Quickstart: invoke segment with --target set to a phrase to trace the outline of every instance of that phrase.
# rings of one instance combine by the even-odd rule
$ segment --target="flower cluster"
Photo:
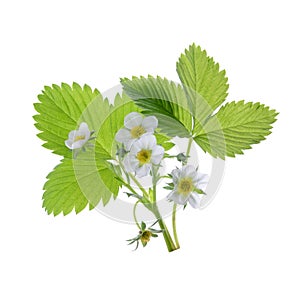
[[[124,122],[125,128],[120,129],[117,133],[115,139],[124,145],[125,150],[128,152],[124,159],[124,167],[127,172],[135,172],[137,177],[143,177],[149,175],[152,165],[159,165],[164,155],[164,148],[158,145],[155,137],[153,134],[158,124],[157,118],[153,116],[144,117],[140,114],[136,112],[132,112],[125,117]]]
[[[156,186],[159,179],[164,178],[172,179],[172,182],[166,184],[165,189],[171,190],[166,199],[174,203],[173,218],[175,221],[176,205],[181,205],[185,207],[188,203],[194,208],[201,208],[201,198],[205,191],[208,181],[208,176],[199,172],[194,166],[188,164],[189,157],[190,143],[187,148],[187,152],[174,155],[169,155],[162,146],[157,144],[157,140],[155,136],[159,132],[155,132],[158,126],[158,119],[154,116],[144,116],[137,112],[130,112],[124,119],[124,127],[118,130],[115,136],[117,144],[116,156],[107,161],[112,165],[114,171],[117,165],[119,171],[115,172],[116,178],[122,182],[122,185],[128,189],[131,193],[126,193],[128,197],[133,197],[137,198],[133,211],[134,220],[139,230],[138,236],[128,240],[129,244],[136,243],[136,249],[140,242],[145,247],[152,237],[156,238],[158,233],[162,233],[168,247],[169,251],[180,248],[176,233],[175,222],[173,222],[173,227],[175,242],[173,242],[169,232],[160,215],[156,202]],[[80,151],[86,151],[86,148],[93,145],[88,142],[94,139],[94,132],[89,130],[88,124],[83,122],[79,126],[78,130],[73,130],[69,133],[68,138],[65,142],[66,147],[72,150],[75,158]],[[146,229],[146,222],[138,222],[136,214],[136,208],[139,203],[144,205],[153,213],[157,220],[153,225]],[[170,175],[162,176],[159,173],[161,162],[163,158],[168,159],[175,158],[181,164],[181,168],[174,168]],[[152,175],[152,187],[147,190],[139,181],[139,178],[143,177]],[[152,228],[159,221],[160,230]],[[131,180],[135,182],[139,190],[132,186]]]
[[[124,127],[117,132],[115,140],[123,144],[126,153],[123,161],[126,172],[134,172],[137,177],[141,177],[149,175],[152,165],[159,165],[164,155],[164,148],[158,145],[155,137],[153,134],[158,125],[158,121],[156,117],[152,116],[144,117],[140,114],[136,112],[132,112],[125,117],[124,122]],[[189,157],[180,152],[176,157],[178,161],[182,162],[183,166],[181,169],[174,169],[171,174],[172,175],[173,183],[168,185],[171,187],[172,191],[167,197],[168,200],[173,201],[177,204],[181,205],[185,205],[188,203],[194,208],[200,208],[201,204],[201,194],[203,194],[208,183],[208,175],[197,172],[194,166],[189,165],[185,165]]]

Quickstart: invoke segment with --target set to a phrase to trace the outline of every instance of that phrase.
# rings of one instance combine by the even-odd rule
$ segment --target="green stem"
[[[177,248],[181,247],[180,246],[177,234],[176,223],[176,217],[177,205],[174,201],[172,215],[172,222],[173,234],[175,242]],[[191,138],[190,136],[188,143],[188,144],[186,152],[187,159],[188,161],[188,157],[190,153],[191,147],[193,140],[192,136]],[[187,163],[187,161],[182,163],[184,164],[182,165],[186,165]]]
[[[137,194],[135,190],[130,186],[130,182],[129,177],[134,181],[143,193],[144,197],[146,197],[147,199],[148,195],[147,192],[145,190],[137,180],[131,173],[127,173],[124,167],[124,166],[120,160],[116,159],[116,160],[119,164],[127,179],[127,183],[128,182],[125,186],[132,192],[135,194]]]
[[[133,193],[133,194],[138,195],[136,191],[128,184],[124,182],[123,183],[127,189]]]
[[[138,228],[141,230],[140,224],[138,222],[136,215],[136,209],[139,202],[140,202],[145,205],[145,207],[149,209],[154,215],[157,219],[160,227],[163,231],[163,235],[168,251],[170,252],[175,250],[179,248],[175,246],[175,245],[169,232],[167,227],[162,218],[156,204],[156,184],[159,177],[157,177],[157,169],[153,169],[153,203],[150,203],[149,196],[145,189],[143,188],[139,182],[131,173],[127,173],[121,161],[117,160],[117,161],[120,165],[120,166],[124,173],[129,175],[130,177],[136,184],[142,192],[144,194],[144,198],[148,200],[149,203],[144,203],[140,200],[137,201],[134,206],[133,210],[133,214],[135,222]],[[135,194],[137,194],[134,189],[130,186],[129,182],[126,186],[126,187]]]
[[[161,216],[156,203],[156,187],[157,181],[159,178],[157,173],[158,169],[157,167],[153,166],[152,169],[153,192],[153,204],[152,206],[154,215],[155,215],[158,221],[158,223],[160,227],[163,231],[163,235],[168,251],[170,252],[178,249],[180,247],[177,247],[174,243],[166,225]]]
[[[133,213],[134,219],[136,224],[139,229],[140,231],[141,229],[141,227],[137,219],[136,214],[136,209],[139,202],[142,202],[139,200],[137,201],[136,202],[133,209]]]
[[[160,214],[156,204],[154,202],[153,207],[153,212],[158,221],[158,223],[160,227],[163,231],[163,235],[168,251],[170,252],[178,249],[180,247],[177,247],[174,243],[166,225],[163,220]]]
[[[188,157],[190,153],[191,147],[193,141],[193,137],[190,137],[188,143],[188,144],[186,152],[186,156]],[[182,164],[184,165],[188,162],[186,161],[186,162]],[[188,161],[188,158],[187,159]]]
[[[148,194],[145,189],[144,189],[140,183],[133,175],[134,174],[128,173],[130,177],[136,184],[143,193],[146,198],[148,198]]]
[[[172,220],[173,234],[175,242],[176,247],[179,248],[180,248],[180,246],[177,234],[176,223],[176,213],[177,205],[175,202],[173,206]]]

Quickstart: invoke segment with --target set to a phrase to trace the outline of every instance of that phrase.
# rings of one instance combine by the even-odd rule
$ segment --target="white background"
[[[296,1],[75,1],[53,1],[1,1],[0,8],[1,143],[0,270],[0,299],[6,299],[202,299],[209,300],[300,299],[300,257],[299,232],[300,226],[299,165],[299,12]],[[121,76],[156,74],[177,80],[175,63],[180,53],[193,42],[199,44],[226,69],[230,85],[228,100],[260,101],[278,110],[280,114],[271,135],[263,142],[236,159],[227,159],[224,180],[217,196],[207,209],[200,211],[189,209],[178,215],[178,232],[182,247],[179,251],[167,253],[162,238],[149,243],[149,247],[133,252],[124,241],[136,233],[135,227],[111,221],[95,211],[55,218],[46,214],[41,207],[42,188],[46,176],[60,159],[40,146],[33,123],[33,103],[44,85],[61,82],[87,84],[104,91],[117,84]]]

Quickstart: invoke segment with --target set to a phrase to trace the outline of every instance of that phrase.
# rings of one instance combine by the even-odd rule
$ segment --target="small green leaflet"
[[[270,129],[272,128],[271,124],[275,122],[278,114],[275,110],[270,109],[264,105],[259,103],[245,103],[243,100],[238,102],[231,102],[221,107],[219,111],[207,121],[202,130],[194,139],[199,146],[206,152],[210,153],[214,157],[219,157],[223,159],[227,156],[233,157],[237,154],[243,154],[243,150],[250,149],[252,144],[256,144],[265,139],[265,137],[271,133]]]
[[[179,136],[180,137],[187,137],[191,136],[192,126],[192,116],[191,118],[189,103],[181,86],[160,77],[155,78],[151,76],[147,78],[143,77],[134,77],[130,80],[126,78],[121,80],[125,93],[135,101],[136,105],[140,107],[145,115],[153,115],[157,117],[159,122],[158,125],[162,132],[171,137]]]
[[[184,54],[181,55],[176,65],[178,75],[184,87],[186,93],[192,104],[192,112],[195,118],[193,133],[199,132],[202,128],[203,124],[208,116],[212,114],[214,110],[224,102],[228,94],[227,91],[229,86],[227,83],[228,79],[225,75],[225,71],[219,71],[219,64],[214,62],[213,58],[207,56],[207,52],[194,44],[193,44],[186,49]]]
[[[67,158],[62,160],[60,164],[47,176],[48,181],[44,184],[43,206],[49,214],[53,213],[55,216],[61,213],[65,215],[69,214],[74,208],[76,213],[81,212],[86,207],[89,202],[90,208],[94,208],[102,198],[103,204],[108,203],[112,194],[99,178],[99,173],[101,170],[94,167],[94,160],[76,160],[76,165],[74,165],[74,160],[68,159]]]
[[[161,133],[156,133],[153,135],[155,135],[157,142],[157,144],[162,146],[163,147],[165,151],[167,151],[173,148],[175,145],[174,143],[170,141],[170,138],[165,135]]]
[[[219,64],[214,62],[213,58],[207,56],[207,53],[198,46],[191,44],[188,50],[186,49],[184,54],[181,55],[176,65],[178,74],[182,84],[201,95],[208,103],[213,111],[224,102],[228,94],[227,91],[229,86],[227,83],[228,79],[225,75],[225,71],[219,71]],[[190,95],[192,99],[194,95]]]

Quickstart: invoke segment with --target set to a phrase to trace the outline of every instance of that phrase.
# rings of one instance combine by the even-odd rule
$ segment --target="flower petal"
[[[147,132],[152,132],[153,134],[155,127],[156,129],[158,125],[158,121],[156,117],[154,116],[147,116],[149,117],[145,117],[142,122],[142,127],[144,127],[145,128]]]
[[[72,145],[72,149],[78,149],[82,147],[84,147],[82,146],[86,143],[86,139],[82,140],[79,140],[73,143]]]
[[[168,199],[173,201],[178,204],[183,205],[187,202],[187,197],[181,194],[180,194],[175,190],[171,192],[167,197]]]
[[[87,123],[83,122],[82,122],[79,127],[78,131],[82,132],[83,133],[87,133],[85,134],[90,133],[89,127],[88,127]]]
[[[120,129],[117,133],[115,137],[115,140],[121,143],[125,143],[129,141],[131,139],[131,135],[129,130],[127,129],[121,128],[123,129]]]
[[[132,146],[135,142],[137,139],[129,139],[128,141],[124,142],[124,144],[125,150],[130,151]]]
[[[176,168],[177,169],[172,170],[171,175],[172,175],[173,183],[176,184],[177,184],[180,176],[181,172],[180,170]]]
[[[142,123],[143,119],[142,115],[136,112],[132,112],[127,115],[124,120],[124,126],[129,129],[131,129],[136,126],[140,126]]]
[[[180,177],[184,178],[185,177],[190,177],[192,178],[196,176],[196,171],[194,166],[190,165],[187,165],[182,168]]]
[[[149,164],[145,164],[140,167],[136,168],[136,176],[139,177],[143,177],[149,175],[151,167],[151,165]]]
[[[177,191],[173,190],[167,195],[167,199],[170,200],[172,200],[173,195],[174,197],[174,193],[177,193],[175,192]]]
[[[144,149],[147,149],[152,150],[156,145],[156,139],[154,135],[149,135],[149,134],[147,135],[143,135],[140,139],[140,140],[142,144]]]
[[[192,207],[196,209],[196,208],[200,208],[201,199],[200,198],[199,194],[198,194],[194,192],[193,192],[189,195],[188,200],[189,202]]]
[[[153,149],[152,150],[152,155],[154,156],[158,155],[162,155],[162,157],[164,153],[164,149],[163,147],[159,145],[155,145]]]
[[[135,156],[129,154],[127,155],[126,155],[123,161],[125,169],[127,172],[131,172],[135,171],[136,167],[138,167],[139,162],[138,161],[135,157]]]
[[[73,142],[75,138],[76,134],[77,131],[75,130],[73,130],[69,132],[68,139],[69,140]]]
[[[209,180],[209,176],[206,174],[198,173],[196,177],[193,180],[193,182],[196,188],[200,189],[204,191],[206,188],[208,184]]]
[[[163,157],[164,153],[164,148],[161,146],[155,146],[152,151],[151,160],[152,163],[158,165],[161,161]]]
[[[72,149],[73,149],[72,146],[73,143],[72,140],[69,139],[65,141],[65,144],[67,148]]]
[[[135,155],[140,151],[141,151],[142,148],[143,150],[143,142],[142,144],[141,139],[136,139],[133,143],[130,149],[130,153],[131,155]]]
[[[84,136],[84,140],[83,138],[84,143],[87,142],[90,137],[91,133],[89,129],[87,124],[83,122],[80,125],[79,129],[76,133],[76,136]]]

